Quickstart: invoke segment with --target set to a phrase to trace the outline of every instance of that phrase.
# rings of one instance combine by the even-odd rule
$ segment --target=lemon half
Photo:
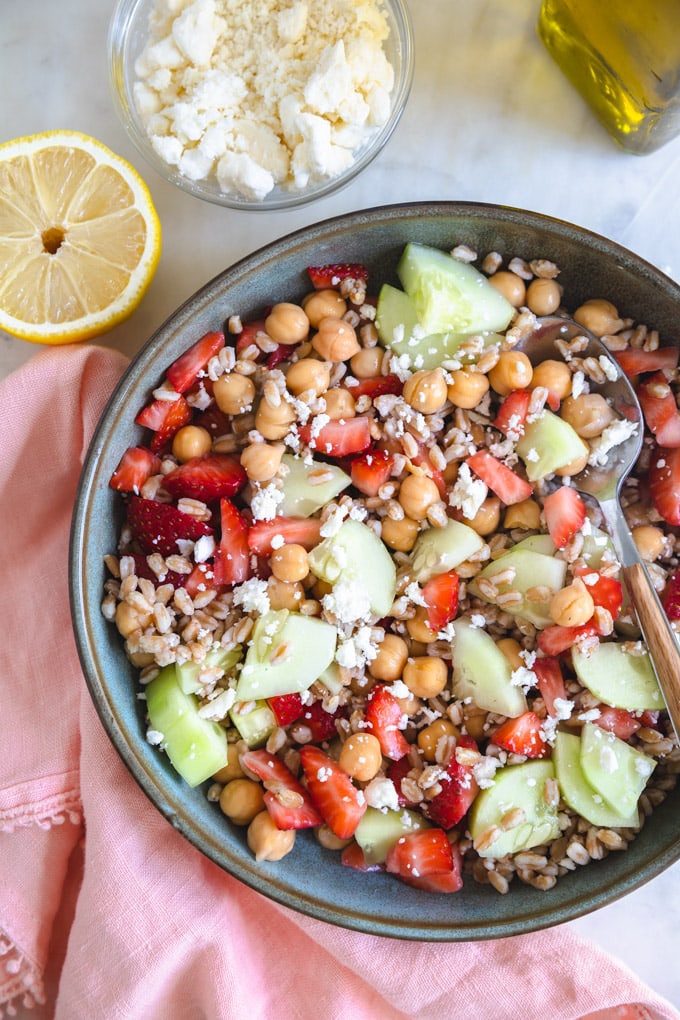
[[[128,317],[141,301],[155,273],[161,250],[161,227],[149,190],[133,166],[95,139],[74,131],[56,130],[19,138],[0,145],[0,328],[14,336],[37,343],[54,345],[86,340],[104,333]]]

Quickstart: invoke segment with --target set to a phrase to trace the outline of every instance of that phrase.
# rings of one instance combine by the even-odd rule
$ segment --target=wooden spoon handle
[[[639,624],[652,657],[657,676],[676,734],[680,733],[680,647],[656,593],[651,584],[645,569],[640,562],[623,567],[623,575],[626,586],[633,602]]]

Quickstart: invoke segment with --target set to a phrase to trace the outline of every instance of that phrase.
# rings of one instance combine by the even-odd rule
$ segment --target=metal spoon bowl
[[[594,498],[599,505],[621,567],[622,577],[635,612],[641,633],[647,645],[659,685],[663,694],[676,735],[680,736],[680,645],[666,615],[645,565],[640,557],[620,504],[620,492],[624,481],[635,465],[642,448],[644,428],[642,412],[633,387],[602,341],[571,319],[554,316],[539,318],[537,328],[517,345],[535,365],[549,358],[564,359],[557,342],[584,338],[578,349],[578,358],[592,358],[598,361],[606,377],[605,383],[590,383],[590,389],[602,394],[622,421],[630,422],[633,427],[625,439],[607,451],[597,464],[591,464],[571,479],[573,486]]]

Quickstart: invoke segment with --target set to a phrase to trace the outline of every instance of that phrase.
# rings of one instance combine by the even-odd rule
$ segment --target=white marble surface
[[[71,128],[93,134],[136,164],[152,190],[164,228],[164,250],[154,284],[136,315],[102,341],[132,355],[183,299],[230,263],[269,241],[299,227],[339,213],[385,203],[432,199],[495,202],[535,210],[577,223],[618,241],[680,279],[680,140],[644,159],[619,152],[545,53],[533,29],[540,0],[475,0],[411,0],[417,55],[415,82],[408,107],[386,150],[361,178],[336,196],[292,213],[236,213],[202,204],[176,191],[142,163],[115,117],[107,86],[106,33],[113,0],[13,0],[0,8],[0,140],[52,128]],[[581,932],[625,962],[652,987],[680,1007],[680,971],[677,967],[680,863],[643,888],[573,924]],[[37,348],[0,334],[0,375],[4,376],[32,355]]]

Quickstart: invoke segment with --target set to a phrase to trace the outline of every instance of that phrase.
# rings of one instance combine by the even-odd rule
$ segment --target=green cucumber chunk
[[[243,654],[241,646],[228,649],[219,646],[209,649],[201,665],[192,660],[176,665],[177,679],[182,690],[186,693],[196,693],[200,686],[198,680],[201,671],[206,668],[218,668],[223,669],[225,673],[242,660]]]
[[[280,695],[303,692],[313,684],[334,659],[337,637],[336,629],[325,621],[286,610],[268,611],[257,620],[236,688],[236,701],[257,701]]]
[[[586,654],[577,647],[572,648],[572,660],[579,682],[600,700],[610,706],[634,711],[661,710],[666,706],[655,675],[649,655],[646,651],[639,655],[628,652],[623,644],[615,641],[601,642]]]
[[[345,612],[352,612],[352,603],[360,616],[363,607],[379,617],[387,615],[393,604],[396,591],[396,567],[387,548],[371,528],[357,520],[349,519],[343,522],[336,534],[323,540],[309,554],[309,566],[313,574],[338,589],[337,595],[345,604]],[[336,612],[341,618],[347,619],[342,612]]]
[[[612,809],[603,798],[588,782],[581,766],[581,740],[579,736],[563,731],[558,731],[553,748],[552,758],[555,768],[556,776],[564,802],[574,811],[592,824],[606,828],[637,827],[639,823],[637,811],[625,817]]]
[[[185,693],[180,687],[174,666],[166,666],[146,687],[146,699],[150,728],[162,734],[162,744],[175,769],[190,786],[195,787],[213,775],[227,764],[227,740],[225,731],[218,723],[202,718],[198,712],[198,700],[191,694]]]
[[[433,576],[453,570],[461,563],[480,550],[483,545],[483,539],[469,526],[450,518],[444,528],[430,528],[420,534],[412,550],[411,559],[414,575],[419,584],[424,584]]]
[[[590,529],[582,530],[583,544],[580,556],[588,566],[599,571],[606,557],[610,562],[616,558],[612,540],[608,534],[591,523]]]
[[[400,838],[412,832],[431,827],[429,823],[420,813],[405,809],[384,811],[368,806],[358,825],[354,838],[362,849],[367,864],[384,863],[390,850]]]
[[[506,657],[486,631],[461,618],[454,622],[454,637],[451,644],[453,671],[452,685],[455,697],[462,700],[469,700],[481,709],[514,718],[519,716],[528,709],[523,689],[512,682],[512,669]]]
[[[504,605],[503,609],[513,615],[527,620],[540,629],[550,626],[553,622],[549,612],[550,602],[553,594],[564,586],[567,562],[550,554],[546,555],[520,543],[487,565],[468,585],[468,591],[485,601],[494,603],[496,597],[487,596],[479,586],[479,579],[492,579],[503,571],[510,570],[514,573],[511,579],[494,585],[499,595],[512,591],[519,592],[522,596],[521,601]]]
[[[534,482],[554,473],[581,457],[588,451],[587,445],[567,421],[545,408],[536,419],[526,423],[523,434],[516,444],[516,452],[524,462],[528,481]]]
[[[290,454],[283,454],[282,465],[286,472],[283,478],[282,489],[284,498],[277,511],[283,516],[310,517],[322,507],[333,500],[352,483],[350,476],[336,465],[312,460],[309,464],[300,457],[296,457]],[[320,484],[315,484],[308,477],[321,469],[329,479]]]
[[[582,728],[580,760],[584,775],[589,783],[611,808],[620,816],[630,816],[636,809],[639,798],[656,766],[655,760],[636,749],[610,732],[588,721]]]
[[[240,736],[247,744],[252,749],[263,746],[278,724],[274,714],[265,700],[257,700],[251,710],[247,712],[240,712],[238,702],[231,710],[229,714],[231,722],[238,732]]]
[[[481,857],[497,859],[507,855],[551,842],[559,836],[558,807],[551,797],[546,796],[546,783],[555,777],[553,763],[548,760],[532,760],[517,765],[507,766],[497,771],[492,785],[481,790],[471,806],[468,825],[470,834],[475,844],[491,831],[498,832],[496,837],[487,847],[484,842],[481,848],[474,846]],[[504,821],[516,808],[522,812],[522,820],[512,828],[504,828]]]

